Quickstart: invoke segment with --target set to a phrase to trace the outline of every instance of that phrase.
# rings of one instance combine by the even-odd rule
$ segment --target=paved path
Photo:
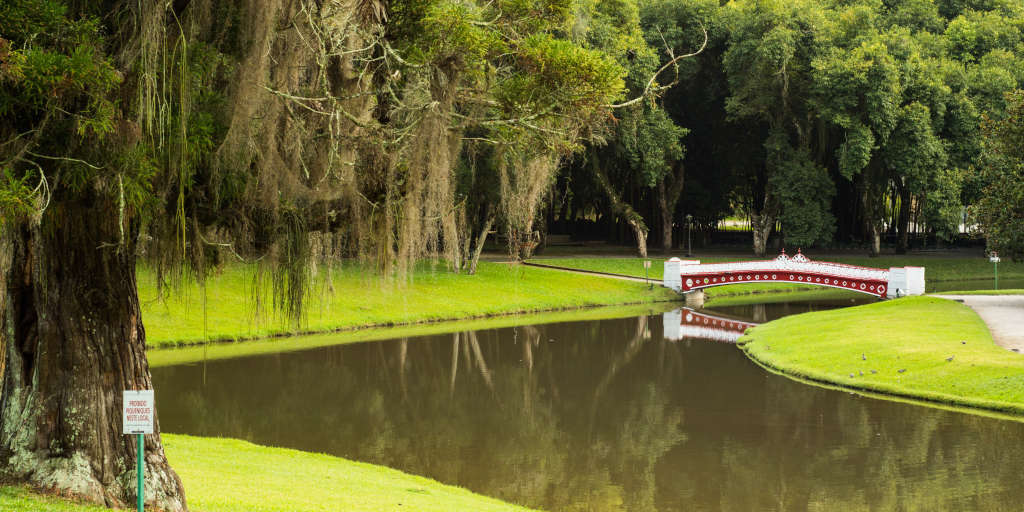
[[[551,265],[526,262],[522,262],[523,265],[557,270],[573,273],[590,275],[615,279],[645,283],[662,284],[661,279],[648,279],[625,275],[602,272],[576,269]]]
[[[975,310],[987,325],[996,344],[1013,351],[1024,353],[1024,295],[936,295],[941,297],[960,301]]]

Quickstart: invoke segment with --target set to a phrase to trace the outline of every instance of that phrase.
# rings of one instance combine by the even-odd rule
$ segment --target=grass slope
[[[286,449],[265,447],[238,440],[205,438],[163,434],[164,446],[169,460],[183,480],[190,509],[194,512],[299,512],[358,511],[370,512],[404,510],[423,512],[437,512],[459,510],[486,512],[523,511],[527,509],[475,494],[462,488],[440,484],[433,480],[374,465],[355,462],[336,457]],[[16,512],[96,512],[109,510],[34,494],[17,487],[0,487],[0,510]]]
[[[790,316],[752,328],[739,342],[749,357],[767,367],[790,375],[844,387],[900,396],[959,406],[974,407],[1020,415],[1024,415],[1024,356],[1010,352],[995,345],[984,322],[969,308],[953,301],[932,297],[911,297],[856,307]]]
[[[329,284],[321,270],[308,303],[308,312],[300,329],[295,329],[287,320],[266,312],[257,315],[251,292],[255,272],[251,266],[230,265],[207,281],[205,319],[202,290],[193,283],[186,284],[181,291],[159,301],[153,271],[139,270],[139,291],[149,346],[162,346],[203,342],[207,340],[234,340],[375,326],[380,326],[603,305],[630,304],[678,300],[678,295],[657,286],[650,290],[643,284],[536,268],[481,262],[477,275],[452,274],[440,266],[420,265],[409,283],[389,283],[356,264],[347,264],[333,271]],[[262,300],[265,305],[271,302],[270,286],[263,286]]]

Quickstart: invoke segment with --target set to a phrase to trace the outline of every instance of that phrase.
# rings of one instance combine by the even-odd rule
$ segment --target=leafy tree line
[[[741,211],[751,219],[753,252],[763,256],[770,233],[779,226],[786,245],[862,245],[877,255],[884,234],[896,238],[898,250],[906,250],[912,223],[943,239],[958,234],[963,212],[969,212],[968,225],[979,224],[992,249],[1012,250],[1008,226],[1020,224],[1022,200],[1010,196],[1006,173],[983,171],[998,151],[986,141],[983,119],[997,124],[1012,117],[1017,96],[1006,97],[1024,84],[1024,6],[1017,1],[843,0],[768,1],[740,0],[730,2],[654,0],[640,3],[640,22],[649,48],[691,46],[706,26],[711,37],[707,49],[694,59],[681,62],[679,85],[668,90],[655,102],[619,115],[614,137],[605,145],[595,145],[562,171],[546,218],[556,231],[571,232],[599,220],[603,236],[616,236],[615,225],[639,223],[662,228],[655,235],[666,249],[672,246],[672,224],[682,225],[688,213],[705,226]],[[645,255],[645,233],[631,237]],[[603,176],[611,176],[615,186],[609,189]]]

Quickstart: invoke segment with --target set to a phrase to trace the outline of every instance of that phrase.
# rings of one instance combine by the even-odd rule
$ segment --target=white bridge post
[[[701,260],[682,260],[676,257],[674,257],[664,262],[663,285],[678,292],[682,292],[682,280],[681,276],[683,266],[690,265],[699,265]]]
[[[889,270],[889,278],[886,293],[886,298],[893,298],[911,295],[923,295],[925,292],[925,267],[891,267]]]
[[[683,261],[678,258],[674,257],[664,262],[663,286],[674,290],[680,292],[682,288],[681,271]]]

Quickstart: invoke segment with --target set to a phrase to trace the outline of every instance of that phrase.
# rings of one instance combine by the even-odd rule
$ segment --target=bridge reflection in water
[[[685,338],[699,338],[728,343],[735,343],[744,333],[748,328],[756,326],[756,323],[718,316],[688,308],[683,308],[668,312],[662,314],[664,338],[675,341]]]

